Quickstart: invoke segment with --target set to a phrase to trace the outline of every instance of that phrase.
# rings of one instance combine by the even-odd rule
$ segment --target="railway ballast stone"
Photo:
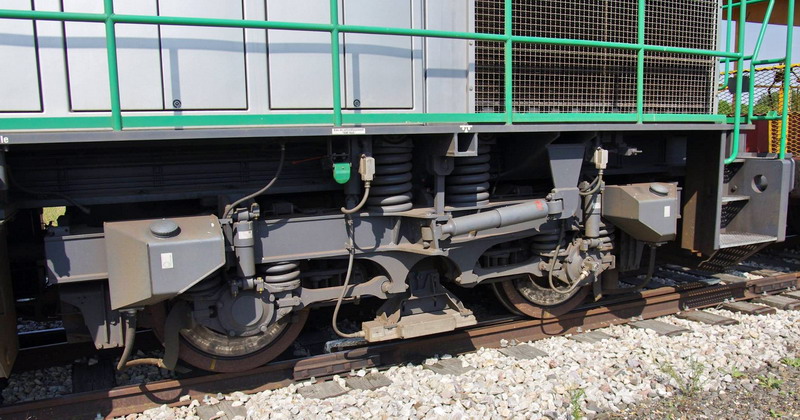
[[[781,365],[781,359],[800,356],[800,311],[783,311],[770,315],[744,315],[721,310],[709,310],[713,313],[739,320],[739,325],[713,326],[669,316],[658,320],[689,329],[687,333],[674,337],[659,336],[655,331],[615,326],[601,330],[614,338],[594,343],[578,343],[561,336],[535,342],[536,347],[547,353],[546,358],[518,359],[504,355],[497,349],[483,349],[456,357],[471,370],[459,376],[438,374],[424,367],[425,363],[391,367],[383,373],[392,381],[391,385],[374,390],[349,389],[344,395],[323,400],[306,399],[295,391],[306,382],[249,396],[244,404],[249,418],[422,418],[439,419],[508,417],[570,419],[575,414],[588,418],[628,417],[644,404],[668,403],[690,392],[694,395],[724,395],[738,389],[754,391],[763,386],[754,378],[742,382],[737,376],[739,371],[757,372],[771,366]],[[164,410],[153,410],[137,418],[164,418]],[[175,411],[174,419],[191,413]],[[701,406],[697,414],[714,408]],[[431,359],[426,364],[433,364],[439,360]]]

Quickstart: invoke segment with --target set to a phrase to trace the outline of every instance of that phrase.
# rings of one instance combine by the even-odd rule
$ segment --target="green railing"
[[[770,10],[776,0],[750,0],[734,3],[730,0],[724,7],[728,12],[728,48],[724,51],[651,45],[645,43],[645,22],[646,0],[638,0],[637,15],[637,43],[628,43],[512,35],[512,0],[504,0],[504,34],[495,34],[404,28],[393,28],[339,24],[339,0],[330,0],[330,24],[324,24],[252,20],[132,15],[114,13],[113,0],[104,0],[104,13],[80,13],[0,9],[0,18],[72,22],[104,22],[108,65],[111,111],[109,117],[44,117],[0,118],[0,130],[19,130],[91,128],[109,128],[115,130],[135,128],[247,125],[328,124],[335,126],[358,124],[439,123],[503,123],[507,124],[545,122],[626,122],[635,123],[658,122],[727,122],[726,117],[712,114],[656,114],[644,112],[644,58],[647,51],[718,57],[724,59],[726,66],[735,59],[739,68],[743,68],[745,59],[759,65],[756,60],[757,52],[751,56],[730,50],[730,37],[733,8],[739,7],[741,23],[745,21],[747,4],[769,1]],[[123,114],[121,109],[115,26],[121,23],[293,30],[302,31],[329,32],[331,39],[332,112],[308,114],[245,114],[136,116]],[[503,113],[391,113],[369,114],[343,113],[341,105],[340,33],[356,33],[492,41],[504,42],[505,47],[504,80],[505,108]],[[513,112],[513,43],[524,43],[607,48],[637,51],[636,74],[636,113],[527,113]],[[733,144],[733,154],[726,162],[734,160],[738,149],[741,100],[736,100],[737,111],[732,121],[735,125]],[[794,0],[789,0],[789,19],[785,63],[790,63]],[[737,72],[736,97],[742,98],[742,72]],[[738,46],[744,45],[744,25],[740,25]],[[759,48],[764,33],[762,29],[759,40]],[[780,155],[783,157],[786,138]],[[750,121],[755,117],[747,116],[746,121]]]
[[[795,4],[794,0],[787,0],[787,10],[786,50],[783,58],[760,60],[758,59],[767,25],[770,20],[776,0],[748,0],[735,3],[731,0],[722,7],[727,10],[726,51],[730,52],[731,48],[733,13],[733,8],[739,8],[739,24],[737,42],[741,49],[745,43],[746,9],[748,4],[768,3],[753,53],[746,56],[743,51],[738,53],[735,91],[734,100],[734,116],[727,121],[734,124],[734,130],[731,148],[731,154],[724,160],[727,165],[736,160],[738,153],[742,118],[741,113],[743,85],[743,72],[745,60],[749,61],[750,75],[755,74],[755,65],[783,63],[785,67],[783,86],[783,98],[780,114],[771,116],[754,116],[753,112],[755,95],[750,94],[748,98],[748,111],[744,122],[749,124],[758,119],[782,119],[781,142],[779,159],[785,158],[786,147],[788,132],[788,123],[790,88],[790,69],[792,64],[793,32]],[[755,77],[750,77],[748,92],[754,92]],[[730,58],[726,56],[724,60],[725,66],[725,75],[729,70]]]

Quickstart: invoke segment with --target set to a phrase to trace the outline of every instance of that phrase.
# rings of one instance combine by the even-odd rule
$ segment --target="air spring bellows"
[[[445,200],[448,205],[459,207],[476,206],[483,206],[489,203],[489,199],[490,159],[490,145],[483,143],[479,145],[477,156],[471,157],[456,158],[452,173],[446,177]]]
[[[373,145],[373,154],[375,158],[376,166],[375,177],[371,184],[371,191],[367,204],[370,210],[378,210],[386,213],[405,211],[412,208],[411,178],[413,142],[408,138],[400,138],[398,139],[383,139],[375,141]]]

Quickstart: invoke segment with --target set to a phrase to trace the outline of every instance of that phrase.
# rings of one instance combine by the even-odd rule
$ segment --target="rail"
[[[248,393],[278,388],[313,377],[319,380],[363,368],[384,367],[423,359],[438,353],[461,354],[483,347],[499,347],[502,340],[524,342],[628,323],[636,319],[649,319],[698,308],[714,307],[727,301],[749,300],[767,294],[776,294],[798,286],[798,273],[777,273],[760,279],[714,285],[697,282],[657,288],[588,305],[558,318],[538,320],[509,317],[450,333],[370,345],[328,354],[320,354],[305,358],[274,362],[250,371],[235,373],[212,374],[180,380],[170,380],[70,395],[58,398],[0,407],[0,419],[17,419],[67,417],[122,416],[143,411],[161,404],[176,406],[190,403],[181,399],[185,394],[198,399],[209,393],[242,391]]]
[[[652,45],[645,43],[645,22],[646,0],[637,0],[637,43],[628,43],[575,39],[523,36],[513,34],[512,0],[504,0],[504,34],[497,34],[351,25],[339,23],[339,0],[330,0],[330,24],[322,24],[273,21],[115,14],[113,0],[104,0],[104,13],[80,13],[0,9],[0,18],[72,22],[99,22],[105,24],[105,40],[108,65],[111,109],[110,116],[75,117],[17,117],[0,119],[0,129],[15,130],[108,128],[117,131],[127,128],[152,128],[168,126],[182,127],[220,125],[331,124],[335,127],[354,124],[435,123],[499,123],[574,122],[691,122],[734,123],[734,130],[731,155],[724,162],[729,163],[736,159],[742,122],[752,122],[752,116],[741,118],[741,100],[735,100],[736,112],[731,120],[717,114],[690,114],[644,113],[645,51],[687,54],[722,58],[727,66],[735,59],[738,69],[743,69],[747,60],[752,65],[781,61],[788,66],[791,60],[794,0],[788,0],[788,15],[786,56],[779,60],[758,60],[758,54],[775,0],[747,0],[736,3],[731,0],[722,8],[727,9],[727,46],[725,51]],[[117,24],[145,24],[270,29],[323,32],[330,32],[331,38],[332,113],[280,115],[183,115],[141,116],[123,115],[120,103],[120,91],[115,28]],[[494,41],[503,42],[505,46],[504,75],[505,108],[503,113],[405,113],[351,114],[342,112],[341,99],[340,38],[341,33],[352,33]],[[515,112],[513,105],[513,43],[548,44],[552,45],[594,47],[637,51],[636,68],[636,113],[541,113]],[[769,5],[754,54],[748,56],[742,51],[731,51],[731,34],[734,8],[739,7],[739,22],[745,22],[747,5],[767,1]],[[739,71],[736,78],[736,99],[742,98],[743,80]],[[744,46],[745,32],[743,23],[738,33],[738,46]],[[780,158],[785,156],[785,121]],[[789,97],[787,84],[784,98]]]

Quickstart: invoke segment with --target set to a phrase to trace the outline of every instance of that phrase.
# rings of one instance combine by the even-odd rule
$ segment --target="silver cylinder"
[[[545,219],[548,214],[548,205],[546,201],[542,200],[534,200],[526,203],[503,207],[488,211],[460,217],[452,219],[442,227],[442,232],[448,234],[455,236],[470,232],[513,225],[539,219]]]
[[[253,225],[252,221],[240,221],[235,223],[234,228],[234,235],[233,242],[237,263],[237,273],[239,277],[247,278],[254,277],[256,273],[254,247],[254,238]]]
[[[600,236],[601,224],[601,203],[600,194],[593,194],[584,197],[584,236],[588,238],[596,238]]]

